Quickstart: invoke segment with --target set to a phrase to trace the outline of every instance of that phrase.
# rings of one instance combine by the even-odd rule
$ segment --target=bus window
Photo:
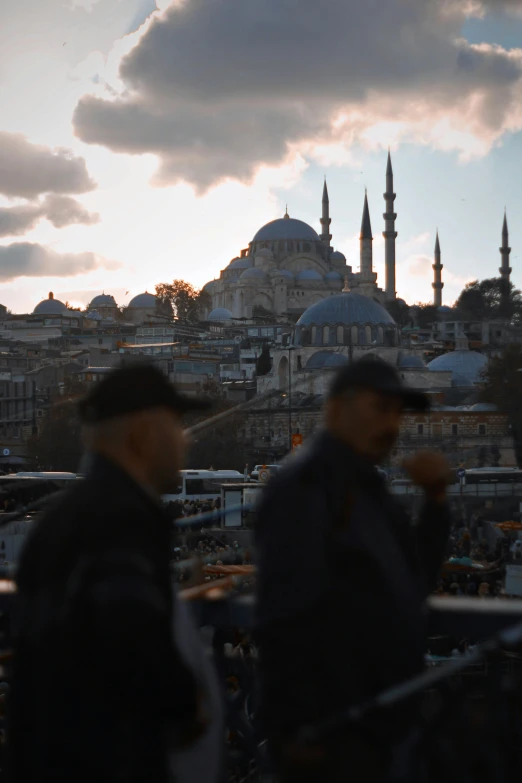
[[[220,495],[220,485],[214,481],[207,479],[192,479],[186,478],[186,496],[199,495]]]

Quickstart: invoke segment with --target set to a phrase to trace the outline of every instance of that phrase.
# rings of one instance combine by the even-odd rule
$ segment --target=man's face
[[[181,418],[174,412],[167,408],[157,408],[146,412],[146,432],[144,436],[143,446],[145,459],[150,468],[150,483],[160,494],[171,491],[178,481],[178,474],[183,465],[186,441],[182,426]]]
[[[335,435],[347,443],[357,452],[377,464],[389,456],[399,435],[401,417],[404,405],[400,398],[368,390],[358,390],[329,400],[327,407],[327,428]]]

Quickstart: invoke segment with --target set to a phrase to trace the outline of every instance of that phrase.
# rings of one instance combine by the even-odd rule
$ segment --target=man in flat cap
[[[421,672],[426,645],[425,598],[435,585],[451,523],[445,495],[449,469],[442,454],[421,452],[406,464],[413,482],[424,489],[425,503],[418,526],[414,528],[404,510],[394,500],[376,466],[389,456],[399,435],[401,415],[405,409],[425,410],[429,402],[423,394],[404,387],[393,366],[378,359],[365,358],[343,367],[334,380],[326,404],[326,429],[282,470],[267,487],[258,515],[256,535],[259,571],[258,594],[258,635],[264,720],[281,781],[295,781],[382,780],[387,763],[386,744],[402,736],[412,716],[401,712],[372,725],[375,743],[361,730],[344,725],[304,749],[296,740],[304,727],[316,726],[345,708],[364,704],[380,692]]]
[[[171,527],[160,505],[160,496],[171,488],[182,465],[184,446],[182,416],[186,411],[207,408],[207,402],[181,396],[162,373],[149,364],[116,369],[89,392],[80,407],[91,465],[87,475],[34,525],[22,555],[17,575],[19,620],[14,665],[10,736],[12,780],[27,783],[44,780],[56,783],[135,782],[165,783],[169,778],[169,752],[185,747],[202,732],[205,722],[202,693],[173,640],[174,601],[170,572]]]

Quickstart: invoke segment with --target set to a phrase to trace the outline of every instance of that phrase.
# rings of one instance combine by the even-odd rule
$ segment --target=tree
[[[174,311],[176,318],[191,323],[198,323],[201,319],[201,314],[204,309],[210,307],[211,299],[208,293],[203,290],[197,289],[191,284],[182,280],[177,279],[170,283],[163,283],[156,285],[155,289],[159,302],[159,306],[167,306]]]
[[[401,299],[396,299],[386,302],[385,307],[396,323],[401,328],[409,325],[411,321],[410,310],[409,306]]]
[[[484,385],[479,397],[482,401],[496,404],[500,410],[507,413],[515,440],[515,449],[518,463],[522,465],[522,406],[520,402],[522,398],[522,346],[518,344],[509,344],[499,356],[491,357],[484,372]]]
[[[480,321],[498,319],[508,319],[515,323],[519,323],[522,319],[522,294],[513,284],[499,277],[480,281],[476,280],[467,284],[456,301],[456,305],[468,318]]]
[[[418,303],[415,305],[416,311],[415,319],[420,329],[426,329],[439,318],[438,307],[431,303]]]

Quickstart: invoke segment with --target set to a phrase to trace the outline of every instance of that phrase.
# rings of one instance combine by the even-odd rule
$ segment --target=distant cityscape
[[[428,392],[432,400],[431,413],[405,416],[402,436],[393,461],[396,466],[411,449],[434,442],[447,451],[453,463],[470,467],[517,465],[516,446],[510,414],[494,401],[484,401],[483,374],[491,356],[498,356],[507,344],[522,344],[522,327],[512,305],[518,294],[510,283],[508,217],[503,218],[499,277],[489,281],[498,293],[497,309],[480,315],[458,303],[453,307],[442,305],[442,255],[438,233],[434,253],[432,306],[409,306],[395,294],[396,222],[393,162],[387,155],[384,225],[386,280],[380,288],[373,267],[373,235],[367,195],[363,204],[358,271],[333,247],[327,183],[323,186],[320,235],[312,227],[288,214],[263,226],[244,250],[198,293],[195,315],[181,317],[175,301],[144,291],[122,308],[110,293],[98,293],[83,311],[74,310],[51,293],[28,314],[12,314],[0,305],[0,440],[2,469],[13,470],[33,463],[39,456],[27,448],[45,434],[47,420],[57,404],[72,401],[113,367],[129,361],[154,361],[186,394],[210,393],[221,406],[252,402],[247,411],[235,418],[236,460],[275,461],[286,454],[294,437],[303,442],[320,426],[322,402],[334,371],[343,364],[363,355],[377,355],[399,368],[405,383]],[[60,464],[42,467],[64,468]]]

